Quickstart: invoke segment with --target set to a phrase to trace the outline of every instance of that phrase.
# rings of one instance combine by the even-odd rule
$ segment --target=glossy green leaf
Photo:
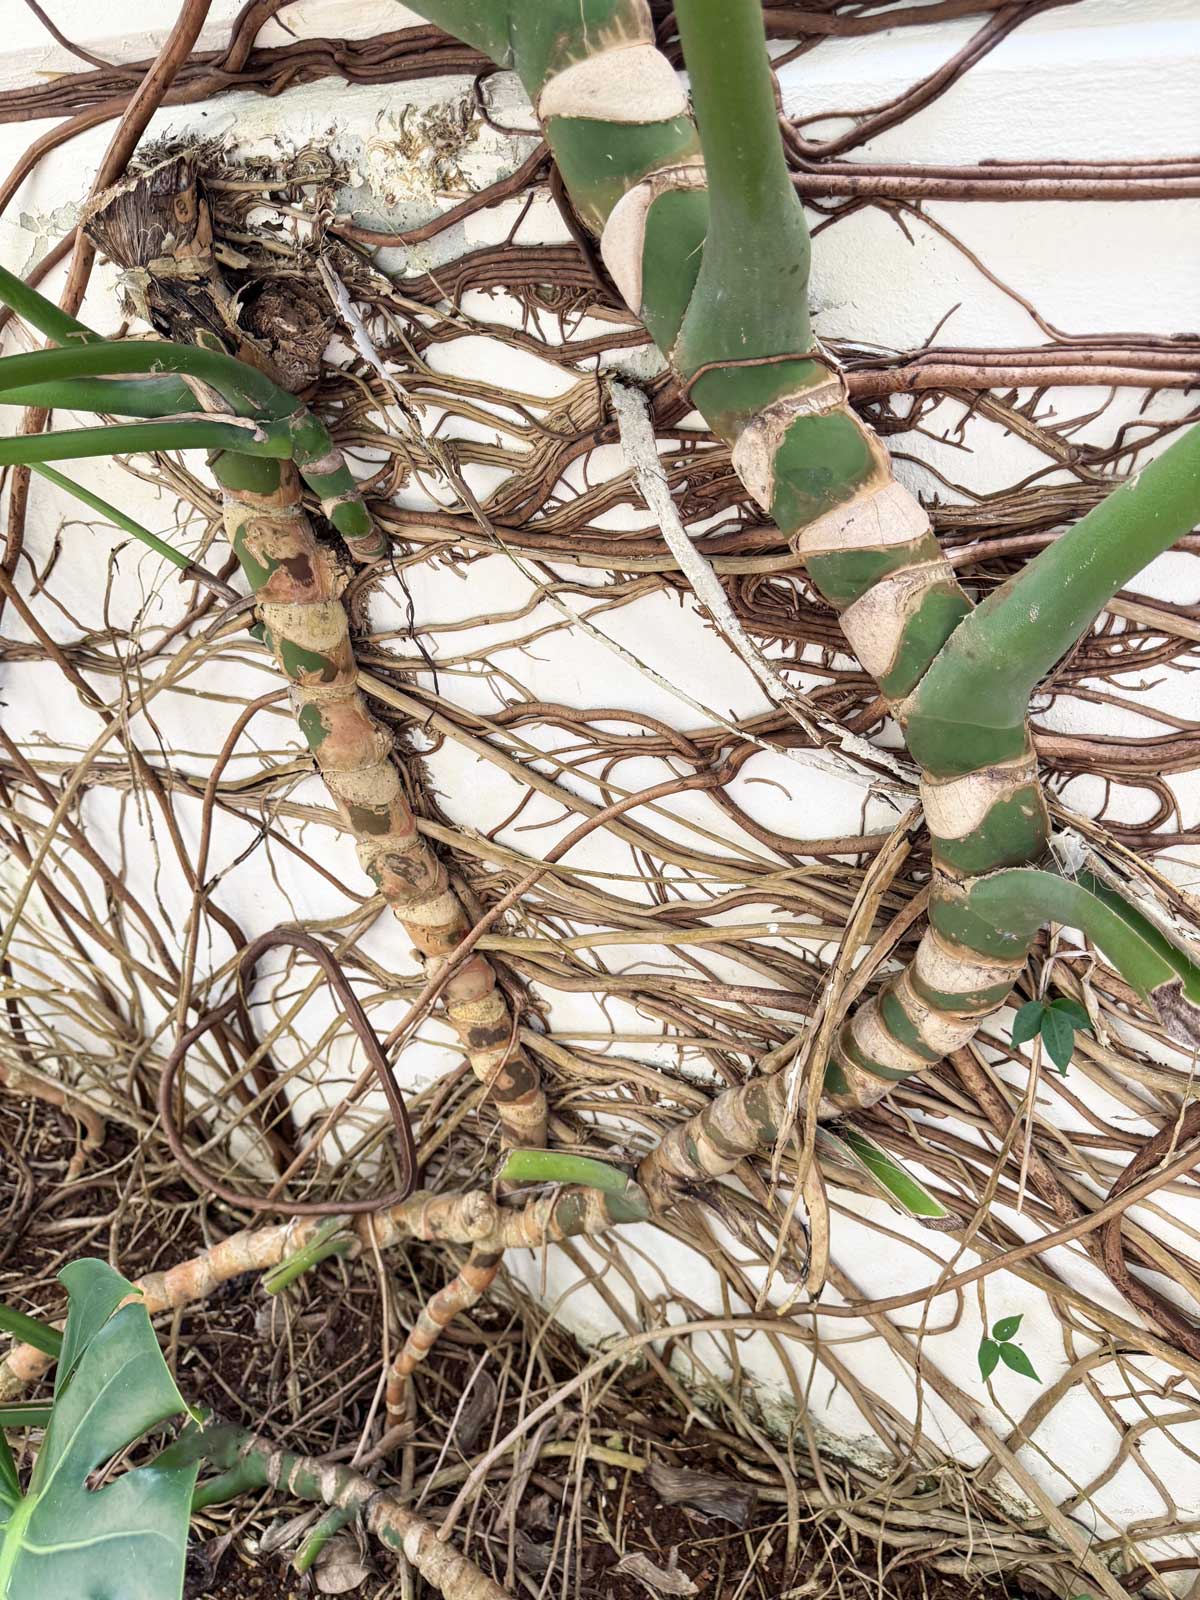
[[[123,1277],[104,1263],[91,1259],[84,1259],[68,1264],[58,1276],[68,1293],[69,1313],[56,1375],[55,1393],[56,1399],[71,1378],[83,1354],[95,1337],[126,1299],[137,1293]]]
[[[1012,1370],[1039,1383],[1041,1380],[1024,1351],[1017,1345],[1009,1343],[1003,1343],[998,1346],[1000,1359]]]
[[[1072,1020],[1062,1012],[1047,1006],[1044,1011],[1041,1024],[1041,1036],[1050,1058],[1061,1073],[1065,1072],[1073,1054],[1075,1034],[1075,1026]]]
[[[1041,1027],[1045,1006],[1040,1000],[1032,1000],[1023,1004],[1016,1012],[1012,1028],[1011,1038],[1014,1045],[1020,1045],[1034,1038]]]
[[[1060,997],[1050,1003],[1050,1009],[1070,1019],[1075,1027],[1090,1030],[1092,1025],[1091,1020],[1086,1010],[1080,1003],[1065,997]]]
[[[997,1366],[1000,1356],[1000,1347],[995,1341],[986,1338],[981,1341],[978,1353],[978,1359],[981,1376],[985,1381],[990,1376]]]
[[[62,1345],[63,1334],[44,1322],[27,1315],[6,1304],[0,1303],[0,1330],[9,1334],[15,1339],[32,1346],[43,1353],[57,1358]]]
[[[1023,1314],[1017,1314],[998,1320],[992,1327],[992,1339],[999,1341],[1011,1340],[1017,1332],[1023,1319]]]
[[[133,1293],[131,1286],[102,1261],[79,1261],[59,1275],[68,1288],[69,1308],[57,1391],[50,1421],[25,1495],[0,1482],[0,1600],[177,1600],[181,1596],[189,1512],[197,1465],[151,1466],[126,1471],[100,1489],[88,1489],[89,1476],[155,1425],[186,1408],[163,1359],[144,1307],[120,1303]]]

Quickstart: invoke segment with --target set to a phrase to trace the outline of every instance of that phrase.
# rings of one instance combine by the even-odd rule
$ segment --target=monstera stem
[[[300,1499],[314,1501],[362,1518],[365,1527],[388,1548],[403,1556],[444,1600],[512,1600],[511,1594],[440,1537],[435,1526],[364,1476],[347,1468],[283,1450],[246,1430],[218,1422],[188,1432],[159,1456],[158,1465],[176,1465],[201,1459],[221,1471],[198,1486],[193,1503],[195,1509],[214,1504],[266,1486]]]
[[[213,471],[222,490],[226,532],[258,602],[266,640],[289,683],[298,721],[364,865],[435,975],[472,924],[438,857],[420,834],[393,759],[391,734],[371,717],[357,686],[358,670],[341,595],[347,581],[329,551],[318,542],[301,502],[301,475],[358,560],[381,555],[385,544],[344,459],[320,420],[264,374],[218,351],[166,343],[100,340],[31,291],[0,277],[0,296],[14,296],[39,332],[72,341],[59,349],[0,359],[0,403],[25,400],[34,385],[50,404],[90,403],[116,414],[164,416],[173,404],[190,402],[213,420],[176,419],[0,441],[0,460],[32,461],[139,448],[211,447]],[[516,1021],[487,958],[477,953],[454,971],[443,988],[444,1013],[461,1038],[472,1069],[490,1089],[510,1143],[544,1143],[547,1111],[536,1067],[515,1041]]]
[[[821,594],[837,609],[849,645],[876,681],[922,770],[921,790],[935,856],[929,929],[910,968],[850,1014],[837,1036],[826,1071],[824,1112],[871,1104],[897,1083],[965,1043],[1011,991],[1030,947],[976,921],[969,938],[945,908],[988,874],[1040,860],[1050,825],[1026,722],[1030,690],[1131,575],[1190,529],[1200,513],[1200,430],[1192,430],[976,612],[945,560],[921,504],[896,480],[879,438],[850,410],[844,376],[812,334],[807,307],[809,244],[803,211],[790,182],[779,133],[761,10],[757,0],[677,0],[675,11],[691,86],[693,123],[678,80],[654,45],[653,21],[642,0],[421,0],[416,9],[519,73],[577,209],[596,231],[608,270],[714,431],[731,448],[733,463],[751,496],[775,519]]]
[[[255,459],[231,452],[215,456],[211,465],[223,492],[225,532],[257,599],[265,639],[289,685],[296,718],[345,826],[355,839],[359,859],[434,974],[468,932],[472,921],[449,880],[446,868],[420,832],[393,757],[392,735],[372,717],[357,684],[358,670],[341,595],[347,579],[314,534],[301,503],[299,479],[291,464]],[[474,1073],[489,1085],[508,1134],[516,1142],[542,1142],[547,1112],[536,1069],[514,1039],[514,1019],[492,965],[476,952],[454,970],[443,991],[445,1015],[462,1040]]]

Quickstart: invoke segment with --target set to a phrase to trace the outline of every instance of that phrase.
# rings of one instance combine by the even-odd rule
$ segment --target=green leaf
[[[998,1348],[1000,1358],[1010,1369],[1039,1383],[1042,1381],[1024,1351],[1019,1346],[1009,1343],[1001,1343]]]
[[[134,1291],[102,1261],[75,1262],[60,1274],[70,1296],[60,1375],[51,1417],[25,1496],[15,1498],[0,1487],[0,1600],[177,1600],[181,1594],[190,1502],[199,1464],[153,1465],[128,1471],[98,1490],[88,1489],[89,1476],[152,1427],[186,1408],[161,1354],[144,1306],[134,1303],[115,1308]]]
[[[1092,1025],[1091,1020],[1086,1010],[1080,1003],[1065,997],[1055,999],[1050,1004],[1050,1009],[1069,1018],[1076,1028],[1082,1028],[1091,1031]]]
[[[863,1174],[886,1201],[896,1209],[927,1226],[937,1229],[954,1229],[961,1220],[939,1202],[910,1170],[859,1127],[840,1122],[820,1125],[817,1131],[818,1148],[830,1159]]]
[[[125,1299],[138,1292],[116,1271],[100,1260],[88,1258],[69,1263],[58,1276],[68,1291],[69,1313],[56,1375],[55,1397],[64,1389],[88,1345]]]
[[[10,1446],[2,1431],[0,1431],[0,1514],[6,1513],[19,1500],[20,1494],[19,1482],[15,1463]]]
[[[0,1330],[10,1334],[16,1339],[32,1346],[45,1354],[58,1358],[64,1336],[56,1329],[37,1319],[32,1318],[10,1306],[0,1303]]]
[[[1074,1022],[1062,1012],[1051,1008],[1046,1008],[1042,1017],[1041,1034],[1049,1056],[1060,1072],[1064,1074],[1073,1054],[1075,1033]]]
[[[992,1327],[992,1338],[998,1341],[1004,1341],[1011,1340],[1017,1332],[1023,1319],[1023,1313],[998,1320]]]
[[[1001,1348],[997,1343],[985,1337],[981,1342],[978,1353],[978,1360],[982,1379],[986,1381],[995,1369],[999,1360]]]
[[[0,1428],[43,1428],[49,1425],[52,1408],[48,1402],[40,1401],[8,1401],[0,1404]]]
[[[1041,1000],[1032,1000],[1023,1004],[1016,1012],[1012,1027],[1011,1038],[1013,1045],[1020,1045],[1034,1038],[1040,1029],[1045,1008]]]

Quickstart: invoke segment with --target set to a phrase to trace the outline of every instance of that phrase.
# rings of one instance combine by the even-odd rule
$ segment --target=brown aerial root
[[[1099,1238],[1104,1265],[1110,1276],[1131,1296],[1187,1353],[1200,1360],[1200,1326],[1163,1297],[1155,1295],[1133,1279],[1125,1262],[1122,1231],[1123,1217],[1119,1213],[1105,1227]],[[1192,1102],[1142,1146],[1111,1188],[1109,1199],[1116,1199],[1166,1160],[1179,1148],[1186,1148],[1200,1133],[1200,1104]]]

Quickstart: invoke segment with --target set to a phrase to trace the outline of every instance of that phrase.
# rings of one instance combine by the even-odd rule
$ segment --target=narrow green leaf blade
[[[1000,1359],[1012,1370],[1039,1383],[1042,1381],[1025,1353],[1019,1346],[1009,1343],[1003,1343],[998,1346]]]
[[[1041,1034],[1048,1054],[1061,1073],[1065,1072],[1073,1054],[1075,1034],[1074,1023],[1064,1013],[1047,1007],[1042,1015]]]
[[[47,1355],[57,1358],[62,1347],[63,1335],[56,1329],[37,1319],[31,1317],[6,1304],[0,1303],[0,1330],[10,1334],[15,1339],[32,1346]]]
[[[0,302],[11,307],[16,314],[38,331],[61,344],[78,343],[97,340],[99,336],[8,270],[0,266]]]
[[[156,553],[181,569],[185,569],[190,565],[189,558],[178,551],[120,510],[85,488],[43,463],[32,465],[32,471],[76,498],[97,512],[115,526],[132,535]]]
[[[892,1205],[914,1219],[934,1228],[955,1228],[961,1221],[937,1200],[908,1168],[860,1128],[847,1123],[833,1125],[825,1124],[818,1129],[818,1144],[835,1159],[865,1175],[878,1193]]]
[[[979,1366],[982,1379],[986,1381],[995,1369],[1000,1357],[1000,1346],[993,1340],[984,1338],[979,1346],[978,1355]]]
[[[1016,1314],[998,1320],[992,1327],[992,1338],[997,1341],[1004,1341],[1011,1340],[1017,1332],[1023,1319],[1023,1314]]]
[[[39,1401],[8,1401],[0,1404],[0,1428],[45,1428],[49,1423],[53,1407],[47,1402]]]
[[[1013,1045],[1020,1045],[1034,1038],[1040,1029],[1045,1008],[1041,1000],[1032,1000],[1023,1004],[1016,1012],[1012,1027],[1011,1038]]]

